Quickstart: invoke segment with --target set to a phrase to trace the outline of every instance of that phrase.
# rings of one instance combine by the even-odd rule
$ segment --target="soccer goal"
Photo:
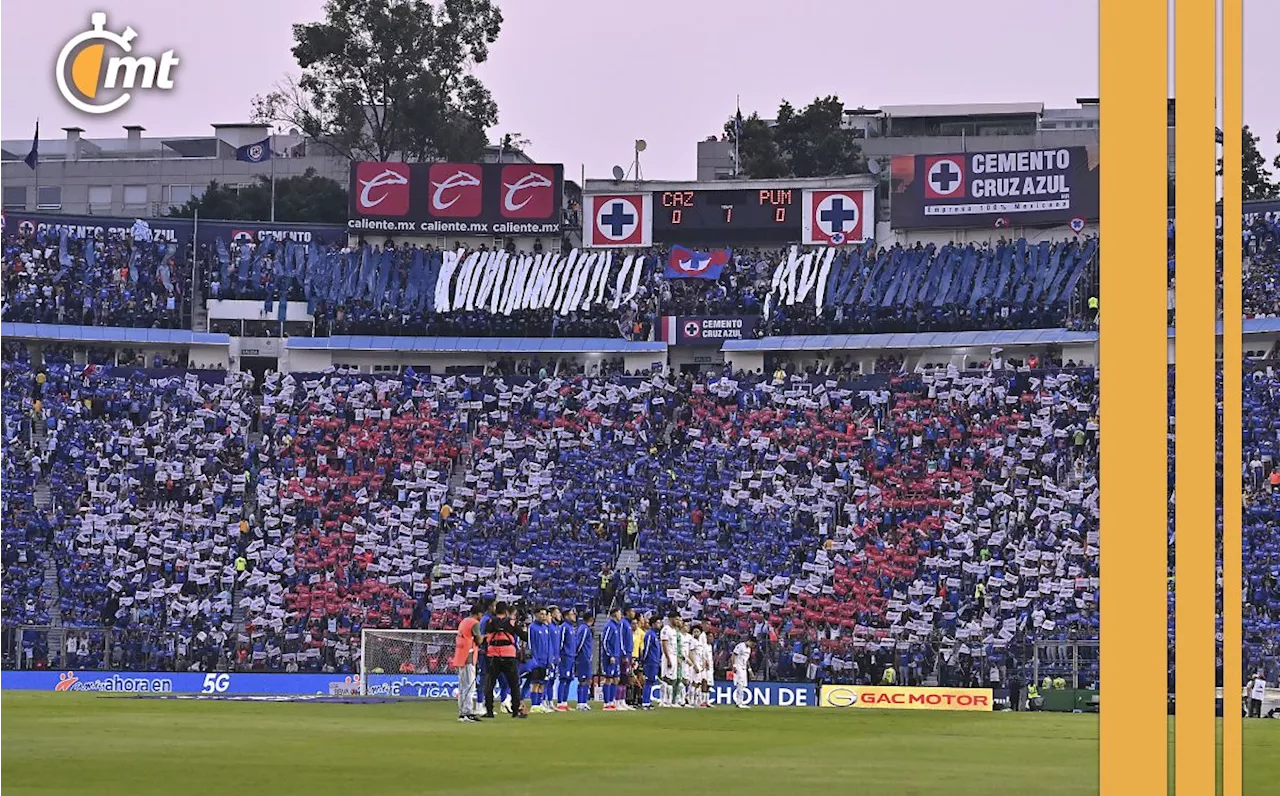
[[[361,634],[359,693],[367,696],[371,675],[449,675],[455,672],[451,664],[454,651],[455,633],[451,631],[431,630],[397,630],[365,629]]]

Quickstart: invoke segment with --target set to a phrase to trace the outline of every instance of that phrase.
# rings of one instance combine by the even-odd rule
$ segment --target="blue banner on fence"
[[[0,690],[15,690],[120,693],[249,694],[299,695],[329,694],[332,687],[350,687],[359,681],[357,676],[334,674],[147,672],[53,671],[6,671],[0,674]],[[371,675],[368,692],[377,695],[457,698],[457,675]]]
[[[269,235],[279,242],[313,243],[325,244],[337,241],[345,242],[347,234],[345,226],[334,224],[322,224],[248,221],[200,220],[197,229],[194,220],[186,218],[161,217],[146,219],[155,240],[185,245],[191,241],[193,233],[198,235],[197,243],[212,245],[215,240],[245,240],[260,242]],[[30,213],[18,211],[6,213],[6,231],[28,232],[55,229],[67,229],[73,236],[82,238],[90,234],[129,235],[137,219],[130,217],[83,216],[51,213]]]
[[[68,692],[260,695],[329,695],[334,688],[349,688],[360,681],[357,676],[335,674],[144,672],[51,671],[6,671],[0,674],[0,689]],[[375,674],[369,676],[367,694],[375,696],[457,699],[457,675],[413,674]],[[747,686],[747,704],[754,706],[812,707],[817,705],[817,690],[814,684],[759,682]],[[733,682],[717,682],[711,692],[712,704],[734,704]],[[658,685],[649,685],[654,701],[658,698]],[[576,682],[571,685],[569,693],[576,694]]]

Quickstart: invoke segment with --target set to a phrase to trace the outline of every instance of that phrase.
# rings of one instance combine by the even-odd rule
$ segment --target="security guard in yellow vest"
[[[243,556],[238,556],[235,560],[235,568],[237,573],[242,573],[246,571],[247,565],[247,559]]]
[[[1056,677],[1053,681],[1053,686],[1055,690],[1065,690],[1066,686],[1066,680],[1062,677]]]
[[[1053,684],[1052,678],[1046,675],[1042,680],[1040,687],[1041,690],[1046,691],[1052,690]]]
[[[1028,709],[1032,711],[1040,711],[1043,705],[1043,702],[1040,691],[1034,683],[1028,685],[1027,691]]]
[[[887,665],[882,674],[881,686],[892,686],[896,684],[896,672],[893,664]]]

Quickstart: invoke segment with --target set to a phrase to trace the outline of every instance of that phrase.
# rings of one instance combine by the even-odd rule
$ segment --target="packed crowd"
[[[706,620],[724,640],[754,634],[779,656],[768,664],[774,676],[845,678],[874,676],[866,660],[893,661],[915,683],[934,675],[958,683],[980,672],[985,683],[992,661],[1011,673],[1027,663],[1029,641],[1097,637],[1096,384],[1090,372],[965,374],[954,372],[885,382],[879,390],[806,379],[643,380],[630,383],[554,382],[510,387],[495,381],[485,399],[499,408],[480,428],[476,470],[453,500],[466,517],[445,539],[443,572],[433,585],[434,623],[446,627],[460,608],[490,589],[549,603],[592,605],[619,544],[636,536],[641,566],[616,599],[647,610],[671,605]]]
[[[17,359],[5,363],[6,451],[5,501],[6,535],[6,603],[8,621],[39,622],[43,550],[57,565],[61,621],[68,628],[112,628],[110,642],[90,641],[87,631],[68,636],[65,662],[90,665],[351,671],[361,628],[442,626],[481,592],[520,594],[541,601],[602,607],[600,585],[621,546],[637,548],[640,567],[609,578],[609,598],[647,609],[671,606],[706,619],[726,638],[755,634],[778,653],[768,665],[777,677],[807,677],[812,665],[837,678],[896,655],[906,678],[978,670],[1028,641],[1096,633],[1092,611],[1096,562],[1094,381],[1090,372],[945,372],[851,383],[796,376],[503,378],[453,377],[271,376],[255,402],[247,377],[232,373],[153,379],[133,370],[49,365],[40,375]],[[48,485],[53,506],[33,511],[36,480]],[[32,463],[25,440],[44,440]]]
[[[154,240],[147,225],[140,222],[130,233],[81,238],[73,229],[35,229],[23,224],[4,231],[2,273],[4,301],[0,316],[6,321],[58,324],[160,328],[182,328],[190,326],[189,273],[183,248],[174,243]]]
[[[492,280],[494,300],[488,311],[469,300],[463,309],[445,309],[442,296],[463,283],[441,253],[430,249],[369,247],[360,251],[309,249],[301,269],[311,280],[305,294],[317,316],[318,328],[333,334],[403,334],[407,330],[426,336],[580,336],[648,338],[659,318],[666,315],[723,315],[760,317],[760,334],[842,333],[1090,326],[1093,322],[1079,288],[1097,253],[1097,239],[1053,243],[1018,240],[991,246],[959,245],[880,248],[871,245],[832,252],[820,272],[807,273],[809,288],[795,291],[796,272],[789,251],[738,250],[716,280],[665,278],[668,251],[652,250],[635,254],[640,274],[633,282],[621,256],[600,282],[599,299],[563,308],[500,308],[498,297],[530,269],[500,268]],[[512,261],[538,258],[539,254],[513,253]],[[566,258],[556,263],[572,271],[572,262]]]
[[[450,473],[464,443],[464,412],[459,395],[425,390],[406,381],[331,375],[300,379],[274,374],[267,379],[259,412],[263,461],[273,463],[255,478],[258,512],[247,564],[254,596],[247,604],[247,631],[237,640],[252,668],[300,671],[352,671],[356,665],[362,627],[421,628],[426,623],[425,602]]]
[[[877,248],[871,244],[833,252],[820,273],[799,274],[810,285],[797,294],[789,251],[749,249],[736,252],[717,280],[669,279],[663,275],[669,252],[657,249],[634,253],[636,268],[624,276],[626,257],[584,252],[508,251],[503,266],[494,261],[474,284],[438,249],[382,243],[341,249],[340,244],[221,241],[189,253],[185,245],[154,241],[146,233],[109,234],[85,241],[71,231],[26,227],[4,232],[4,320],[29,322],[179,328],[190,322],[189,255],[195,257],[204,298],[261,300],[271,311],[282,301],[306,301],[319,334],[412,334],[424,336],[539,336],[650,339],[659,318],[666,315],[727,315],[760,317],[759,333],[784,334],[1038,328],[1092,323],[1078,295],[1097,250],[1096,239],[1057,242],[1003,241],[993,246],[960,245]],[[500,307],[497,298],[544,261],[549,278],[556,305]],[[583,262],[603,270],[582,301],[566,302]],[[469,288],[472,300],[482,280],[494,302],[449,304],[450,291]],[[481,246],[480,254],[499,254]]]
[[[4,576],[2,582],[3,598],[0,604],[4,621],[16,623],[44,623],[50,619],[42,587],[45,573],[48,528],[46,520],[35,504],[34,487],[42,467],[42,453],[33,445],[32,430],[39,417],[24,405],[24,397],[36,395],[35,379],[30,368],[17,358],[27,352],[20,347],[6,342],[0,394],[2,409],[4,454],[2,458],[3,479],[0,483],[0,513],[4,517],[0,532]]]
[[[245,550],[246,481],[261,463],[246,436],[246,407],[252,378],[246,374],[217,374],[218,381],[201,380],[196,374],[159,379],[146,377],[141,371],[52,364],[33,377],[28,364],[6,361],[6,406],[28,421],[37,450],[30,468],[50,493],[50,505],[23,521],[5,525],[43,536],[45,544],[30,546],[52,556],[57,568],[60,622],[65,628],[111,627],[121,631],[122,655],[147,653],[144,660],[161,668],[211,667],[224,663],[232,624],[233,596],[237,594],[235,559]],[[103,665],[107,649],[100,645],[76,658],[83,666]],[[28,480],[19,505],[31,505],[33,493]]]
[[[1243,604],[1246,680],[1249,674],[1261,669],[1269,683],[1280,681],[1280,456],[1280,375],[1272,365],[1246,368],[1243,396],[1243,446],[1245,506],[1243,517],[1243,558],[1246,581]]]

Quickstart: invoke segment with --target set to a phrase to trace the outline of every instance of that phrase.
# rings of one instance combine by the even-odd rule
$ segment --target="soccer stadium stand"
[[[648,610],[673,603],[731,636],[760,632],[778,656],[769,662],[778,677],[805,676],[795,661],[816,650],[826,677],[870,676],[870,655],[905,654],[902,670],[917,683],[951,669],[966,682],[978,658],[1010,663],[1004,653],[1032,641],[1096,635],[1096,385],[1090,373],[950,373],[845,385],[796,377],[777,383],[729,379],[669,382],[660,377],[628,384],[554,381],[514,388],[495,382],[483,400],[499,408],[481,427],[477,472],[457,497],[464,519],[445,540],[445,564],[432,589],[438,624],[448,624],[460,608],[491,588],[545,602],[589,604],[597,596],[598,572],[612,563],[631,519],[639,528],[637,585],[622,600]]]
[[[1244,388],[1243,473],[1246,497],[1243,520],[1245,589],[1243,634],[1246,673],[1262,669],[1270,683],[1280,679],[1280,460],[1276,457],[1280,449],[1280,376],[1274,365],[1246,367]]]
[[[21,347],[6,342],[3,369],[3,411],[4,433],[3,482],[0,488],[3,498],[3,619],[18,624],[46,624],[49,620],[49,613],[42,587],[46,575],[48,523],[36,504],[34,487],[43,466],[41,453],[29,445],[31,426],[38,418],[24,410],[23,400],[34,393],[35,381],[31,369],[17,357],[27,354]]]
[[[1244,262],[1242,281],[1243,293],[1243,311],[1247,317],[1265,316],[1274,317],[1280,314],[1280,212],[1255,215],[1243,230]]]
[[[619,358],[586,374],[548,359],[501,356],[481,375],[272,373],[258,383],[242,372],[182,370],[183,356],[139,361],[99,346],[42,344],[38,363],[21,343],[4,346],[4,622],[36,629],[6,641],[7,665],[355,672],[362,628],[449,627],[462,607],[489,593],[599,610],[618,602],[649,610],[674,606],[714,627],[718,661],[743,634],[763,641],[769,678],[867,681],[892,660],[906,683],[966,684],[1027,677],[1034,645],[1042,673],[1066,672],[1073,643],[1097,638],[1097,380],[1093,369],[1065,366],[1052,354],[1026,363],[973,357],[970,364],[909,373],[900,352],[879,351],[867,373],[845,366],[692,375],[628,372]],[[484,264],[426,248],[274,243],[217,242],[198,258],[200,296],[309,303],[320,333],[651,338],[662,315],[759,315],[762,335],[1089,327],[1083,300],[1098,255],[1097,240],[849,249],[796,266],[789,252],[741,250],[717,280],[667,280],[664,250],[622,255],[575,254],[577,264],[538,251]],[[7,231],[4,238],[5,321],[183,329],[188,274],[175,245],[123,236],[84,242],[66,231]],[[1267,362],[1246,366],[1246,663],[1280,677],[1280,550],[1276,546],[1280,381]],[[1280,220],[1253,216],[1245,232],[1247,314],[1277,315]],[[1078,670],[1085,685],[1097,678],[1096,657]]]
[[[216,666],[231,628],[234,558],[248,543],[238,530],[246,511],[246,480],[259,469],[253,445],[246,440],[246,401],[252,378],[241,373],[155,378],[140,370],[56,365],[47,368],[43,394],[50,448],[48,487],[53,496],[54,556],[58,564],[61,621],[64,627],[114,627],[146,637],[132,646],[127,635],[120,640],[124,647],[112,660],[171,668],[176,661]],[[241,584],[240,593],[251,592],[252,584]]]
[[[783,288],[795,286],[795,270],[786,251],[739,251],[716,280],[662,278],[669,252],[637,252],[635,271],[623,256],[597,260],[583,252],[498,252],[481,249],[467,259],[429,248],[366,245],[350,250],[303,244],[217,242],[206,263],[206,297],[307,301],[322,334],[368,334],[483,335],[487,337],[603,337],[648,338],[660,315],[763,315],[762,334],[856,333],[985,329],[1088,328],[1093,322],[1078,293],[1083,277],[1097,260],[1097,238],[1057,242],[1009,241],[990,246],[976,244],[880,248],[871,244],[836,253],[824,268],[812,303],[779,296]],[[575,281],[574,271],[594,271],[589,286]]]
[[[4,319],[9,321],[174,328],[190,327],[189,266],[185,265],[185,246],[154,240],[141,228],[129,235],[105,235],[89,240],[80,239],[72,230],[5,230],[3,241]]]

